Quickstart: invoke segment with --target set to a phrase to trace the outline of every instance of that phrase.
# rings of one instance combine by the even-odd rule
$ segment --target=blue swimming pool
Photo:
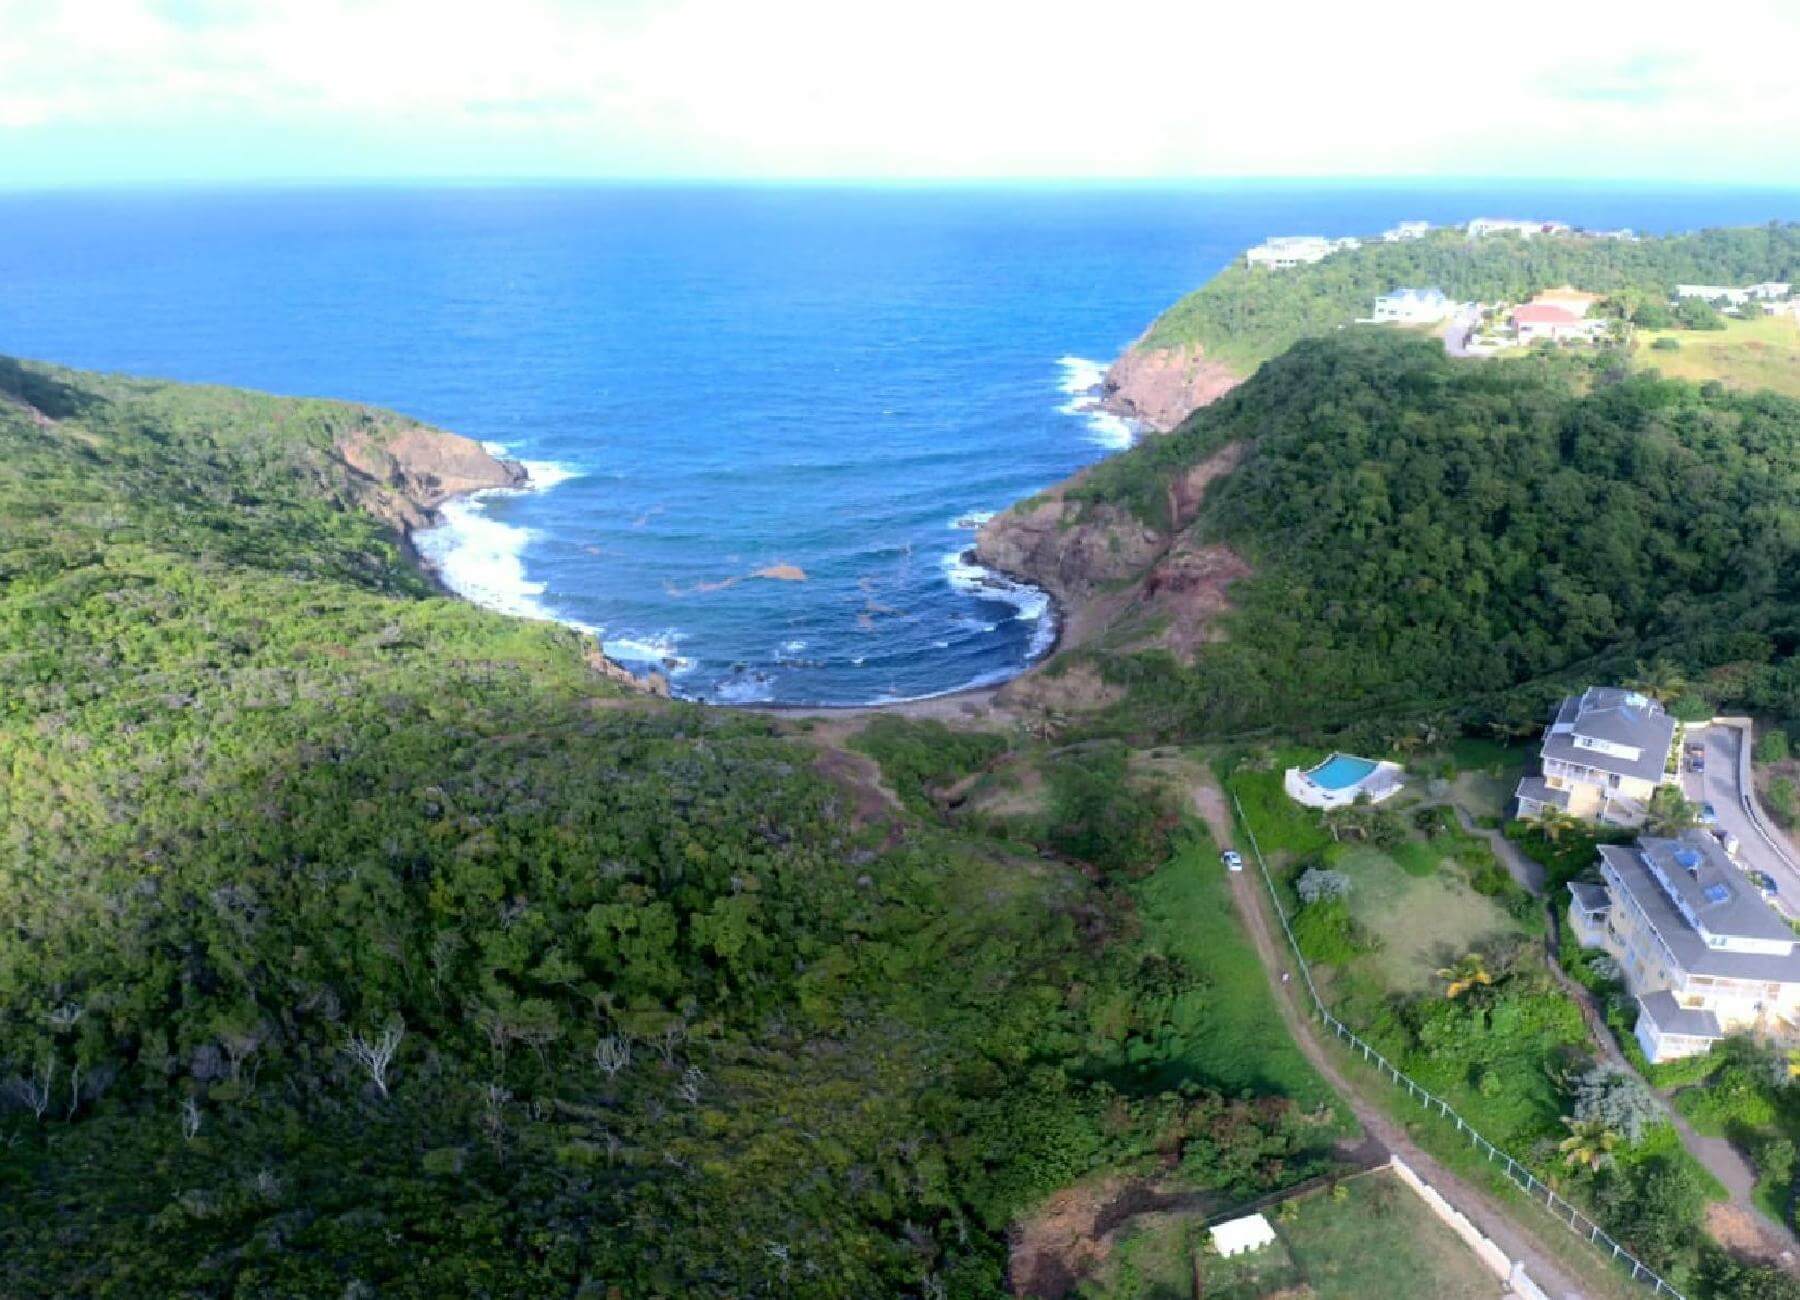
[[[1309,771],[1307,775],[1313,783],[1322,788],[1334,791],[1343,790],[1357,785],[1375,771],[1378,765],[1376,761],[1335,753],[1328,759]]]

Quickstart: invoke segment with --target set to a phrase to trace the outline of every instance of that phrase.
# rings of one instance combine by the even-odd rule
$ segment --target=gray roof
[[[1570,792],[1564,789],[1551,788],[1541,776],[1528,776],[1521,779],[1515,791],[1515,797],[1542,804],[1549,804],[1566,811],[1570,801]]]
[[[1682,1007],[1673,995],[1665,990],[1638,997],[1641,1009],[1657,1027],[1659,1032],[1717,1039],[1724,1036],[1722,1027],[1712,1010]]]
[[[1600,854],[1641,907],[1661,939],[1687,973],[1763,982],[1800,982],[1800,952],[1792,950],[1783,955],[1713,949],[1688,921],[1646,865],[1644,854],[1656,861],[1669,885],[1679,892],[1685,905],[1713,934],[1793,942],[1795,935],[1728,860],[1714,839],[1703,832],[1690,832],[1680,840],[1643,838],[1634,846],[1600,845]],[[1691,854],[1699,860],[1695,873],[1676,861],[1677,853]]]
[[[1568,887],[1577,905],[1584,911],[1599,912],[1609,910],[1611,903],[1611,893],[1602,885],[1577,881],[1570,883]]]
[[[1663,778],[1677,723],[1656,702],[1643,695],[1612,687],[1592,687],[1581,695],[1564,699],[1551,730],[1545,733],[1541,756],[1654,782]],[[1639,749],[1640,755],[1635,761],[1576,746],[1574,739],[1579,735]],[[1555,734],[1554,726],[1569,726],[1570,733]]]

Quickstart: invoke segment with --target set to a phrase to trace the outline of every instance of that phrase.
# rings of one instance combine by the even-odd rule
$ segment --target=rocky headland
[[[1194,411],[1224,395],[1240,383],[1244,377],[1222,363],[1205,357],[1202,345],[1151,346],[1142,338],[1124,352],[1107,371],[1101,390],[1103,407],[1156,432],[1169,432]]]

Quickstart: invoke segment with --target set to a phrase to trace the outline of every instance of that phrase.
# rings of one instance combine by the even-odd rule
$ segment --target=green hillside
[[[349,433],[381,440],[407,422],[357,407],[109,378],[0,362],[0,1203],[0,1292],[25,1296],[994,1295],[1009,1221],[1047,1193],[1097,1168],[1150,1168],[1244,1196],[1306,1176],[1335,1130],[1290,1101],[1238,1092],[1252,1058],[1171,1067],[1170,1053],[1232,993],[1178,955],[1165,957],[1122,881],[894,811],[820,772],[820,754],[763,719],[623,696],[589,667],[583,637],[434,596],[333,447]],[[1308,1109],[1322,1091],[1287,1044],[1271,1043],[1271,1061]]]
[[[1745,394],[1629,374],[1608,359],[1536,358],[1506,364],[1455,362],[1436,343],[1369,328],[1302,343],[1168,437],[1151,440],[1099,466],[1067,493],[1079,513],[1111,507],[1163,528],[1173,480],[1222,446],[1242,440],[1250,449],[1240,468],[1214,485],[1190,530],[1194,541],[1226,544],[1250,563],[1254,575],[1233,585],[1223,641],[1203,647],[1190,666],[1117,634],[1090,652],[1109,679],[1132,689],[1122,712],[1135,726],[1188,734],[1228,734],[1268,727],[1319,729],[1369,721],[1391,729],[1430,716],[1529,719],[1560,684],[1632,677],[1639,662],[1664,659],[1690,677],[1710,702],[1749,705],[1791,717],[1800,709],[1800,402],[1769,393]]]
[[[1742,284],[1766,280],[1800,281],[1800,224],[1790,223],[1623,241],[1572,235],[1523,239],[1509,234],[1470,240],[1458,229],[1437,230],[1420,239],[1393,243],[1375,242],[1290,270],[1250,269],[1240,258],[1198,290],[1181,299],[1154,322],[1139,346],[1154,348],[1201,344],[1208,356],[1246,374],[1303,338],[1323,335],[1370,313],[1374,297],[1402,287],[1438,287],[1455,300],[1516,302],[1542,289],[1566,284],[1615,297],[1627,310],[1644,301],[1667,299],[1676,283]]]

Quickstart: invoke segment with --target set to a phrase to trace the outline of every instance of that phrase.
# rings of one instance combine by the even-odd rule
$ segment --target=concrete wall
[[[1391,1166],[1398,1177],[1416,1192],[1437,1217],[1471,1248],[1487,1268],[1514,1293],[1529,1300],[1549,1300],[1546,1294],[1529,1276],[1523,1264],[1516,1262],[1431,1186],[1425,1182],[1399,1156],[1391,1159]]]

